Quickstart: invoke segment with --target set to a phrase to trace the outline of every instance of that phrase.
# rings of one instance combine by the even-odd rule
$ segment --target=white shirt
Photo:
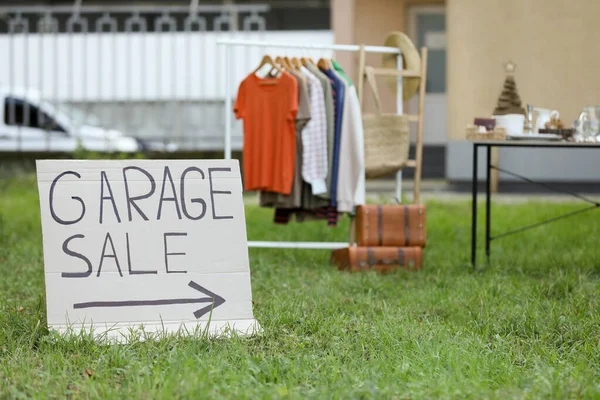
[[[344,81],[345,86],[344,107],[342,122],[337,193],[337,212],[352,212],[355,206],[366,204],[365,164],[364,157],[364,134],[361,110],[355,85],[350,86]]]

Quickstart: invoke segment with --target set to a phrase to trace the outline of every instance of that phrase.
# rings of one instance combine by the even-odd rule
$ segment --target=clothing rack
[[[224,58],[225,74],[225,132],[224,153],[225,159],[231,159],[231,142],[233,109],[232,76],[231,64],[233,57],[233,46],[279,48],[283,49],[343,51],[350,52],[361,52],[361,46],[337,44],[333,45],[320,45],[305,43],[294,43],[258,41],[230,39],[219,39],[216,44],[225,46]],[[285,248],[308,249],[335,249],[348,247],[352,243],[346,242],[298,242],[268,241],[249,241],[247,246],[258,248]],[[381,46],[363,46],[364,53],[397,54],[397,70],[402,71],[403,61],[402,54],[398,48]],[[399,72],[397,82],[397,114],[403,114],[402,81],[402,76]],[[401,197],[402,170],[396,174],[396,199],[400,203]]]

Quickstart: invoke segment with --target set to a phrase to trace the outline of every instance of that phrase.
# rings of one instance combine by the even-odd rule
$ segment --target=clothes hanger
[[[316,66],[315,62],[309,57],[308,56],[309,53],[308,48],[303,48],[302,51],[303,51],[303,55],[300,59],[299,63],[304,66],[306,67],[309,63],[314,65]]]
[[[279,68],[280,67],[276,66],[272,58],[268,55],[264,55],[260,63],[256,69],[252,72],[255,73],[259,71],[262,67],[268,64],[275,68]]]
[[[284,60],[279,56],[277,56],[274,63],[277,66],[279,71],[285,71],[287,68],[287,70],[291,69],[287,66]],[[274,66],[268,73],[269,76],[275,77],[275,75],[273,75],[273,73],[276,69]]]
[[[307,50],[306,48],[302,48],[302,53],[303,53],[301,57],[299,58],[299,62],[302,66],[306,67],[308,60],[306,56],[307,54]]]
[[[299,60],[298,58],[294,57],[291,59],[291,63],[294,68],[298,71],[300,71],[302,65]]]
[[[320,58],[317,64],[318,68],[327,70],[331,69],[330,64],[328,60],[324,58]]]
[[[288,68],[288,69],[295,70],[296,70],[295,66],[290,58],[286,56],[283,57],[283,58]]]
[[[283,73],[283,69],[277,65],[269,55],[265,55],[261,61],[260,65],[252,72],[255,73],[259,71],[263,66],[270,64],[272,67],[268,74],[269,76],[274,69],[280,73]],[[263,85],[276,84],[276,82],[270,81],[263,81],[259,84]]]
[[[280,72],[283,72],[283,69],[277,65],[269,55],[265,55],[262,59],[260,64],[259,65],[253,72],[254,73],[258,72],[262,67],[268,64],[272,65],[272,69],[275,69]]]
[[[277,56],[275,62],[280,65],[285,69],[290,69],[290,66],[288,61],[286,58],[288,57],[285,57]]]

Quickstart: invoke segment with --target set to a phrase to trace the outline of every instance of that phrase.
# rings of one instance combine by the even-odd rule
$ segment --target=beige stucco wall
[[[363,43],[367,45],[375,45],[379,46],[383,45],[388,33],[395,30],[405,31],[405,7],[404,0],[356,0],[354,22],[355,26],[354,39],[356,43]],[[383,77],[377,77],[377,86],[381,97],[383,109],[387,112],[396,112],[396,97],[386,84]],[[381,67],[382,54],[369,53],[366,58],[366,64]],[[370,90],[366,89],[364,93],[364,106],[366,111],[374,111],[374,103],[372,99]],[[358,66],[358,55],[354,61]],[[357,68],[354,77],[359,73]]]
[[[408,26],[409,22],[407,16],[409,7],[413,5],[417,6],[429,4],[435,5],[444,4],[445,0],[331,0],[332,22],[336,43],[345,44],[362,44],[379,46],[383,45],[389,32],[394,31],[401,31],[410,36]],[[377,81],[384,111],[389,112],[396,112],[396,97],[385,83],[383,78],[378,77]],[[338,52],[336,57],[344,67],[353,79],[358,79],[358,53]],[[376,67],[381,66],[382,54],[367,54],[367,63]],[[369,90],[365,90],[364,105],[364,111],[373,111],[374,104]]]
[[[564,122],[570,124],[586,104],[600,104],[600,25],[597,20],[600,13],[600,0],[447,0],[448,75],[448,119],[450,139],[463,139],[465,125],[472,122],[473,117],[489,115],[493,111],[504,80],[503,63],[510,59],[517,64],[515,76],[519,92],[524,105],[530,103],[536,106],[558,109]]]
[[[388,32],[395,30],[405,30],[405,7],[404,0],[332,0],[332,26],[334,31],[336,43],[347,44],[383,45]],[[353,79],[358,79],[358,53],[338,52],[336,57],[344,67]],[[382,79],[378,78],[378,86],[383,106],[386,111],[393,112],[396,108],[395,96],[385,85]],[[381,66],[381,54],[368,54],[367,61],[370,65]],[[372,111],[374,107],[370,93],[365,90],[364,106],[366,111]]]
[[[335,44],[354,44],[354,30],[355,0],[331,0],[331,24],[334,35]],[[335,57],[343,67],[345,71],[351,79],[355,79],[354,55],[350,52],[344,52],[340,51],[335,53]]]

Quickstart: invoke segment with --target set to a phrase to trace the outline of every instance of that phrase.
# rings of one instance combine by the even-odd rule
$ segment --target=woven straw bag
[[[367,82],[373,93],[377,109],[376,113],[372,114],[364,113],[362,117],[364,136],[365,168],[366,179],[376,178],[393,174],[403,168],[408,160],[410,143],[409,128],[409,121],[407,116],[395,114],[383,114],[381,105],[376,85],[373,67],[367,66],[365,70],[367,77]]]

